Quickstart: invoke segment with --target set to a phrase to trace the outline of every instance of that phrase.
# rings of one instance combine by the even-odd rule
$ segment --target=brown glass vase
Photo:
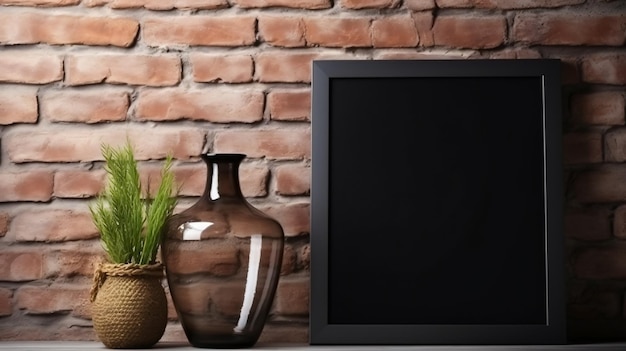
[[[202,158],[207,166],[207,178],[204,193],[194,205],[171,218],[168,222],[162,245],[162,252],[171,297],[187,339],[193,346],[203,348],[244,348],[253,346],[259,338],[270,312],[280,274],[284,243],[283,229],[277,221],[252,206],[241,193],[238,173],[240,164],[246,158],[245,154],[203,154]]]

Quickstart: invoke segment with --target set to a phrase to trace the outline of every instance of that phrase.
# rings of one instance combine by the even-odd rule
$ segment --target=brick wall
[[[0,0],[0,340],[94,340],[87,297],[94,265],[103,255],[86,205],[102,187],[104,176],[99,148],[101,142],[117,143],[129,136],[137,146],[144,179],[153,174],[168,151],[175,155],[177,177],[183,184],[180,209],[188,207],[204,189],[204,166],[196,156],[203,152],[243,152],[249,156],[242,169],[243,189],[250,202],[279,219],[286,230],[285,262],[272,317],[261,338],[266,341],[306,342],[308,337],[310,116],[310,64],[312,59],[531,58],[556,58],[563,59],[564,155],[567,178],[565,227],[568,258],[568,313],[570,337],[605,339],[626,337],[626,139],[625,116],[626,59],[626,3],[620,0],[107,0]],[[186,340],[171,307],[171,320],[163,340]]]

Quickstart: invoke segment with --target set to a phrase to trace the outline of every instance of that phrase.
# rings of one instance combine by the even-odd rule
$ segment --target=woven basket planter
[[[162,263],[152,265],[122,264],[113,264],[105,263],[98,267],[94,275],[94,284],[91,292],[92,314],[94,329],[99,339],[106,347],[115,349],[128,348],[149,348],[158,342],[164,333],[167,322],[167,302],[165,292],[161,282],[164,276]]]

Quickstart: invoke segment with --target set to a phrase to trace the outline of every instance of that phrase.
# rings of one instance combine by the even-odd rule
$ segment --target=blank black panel
[[[560,61],[550,59],[529,60],[334,60],[313,62],[312,97],[311,271],[310,344],[561,344],[565,342],[565,305],[562,218],[563,214]]]

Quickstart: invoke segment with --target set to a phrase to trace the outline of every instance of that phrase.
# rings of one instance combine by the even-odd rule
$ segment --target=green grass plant
[[[103,143],[101,150],[106,163],[107,182],[104,189],[89,207],[93,221],[100,234],[102,245],[110,261],[114,263],[152,264],[156,262],[156,257],[160,244],[166,221],[172,214],[177,202],[174,176],[171,169],[173,160],[169,154],[161,170],[161,181],[154,197],[150,196],[149,188],[142,194],[143,190],[138,169],[138,164],[134,156],[134,149],[128,140],[125,145],[117,148]]]

